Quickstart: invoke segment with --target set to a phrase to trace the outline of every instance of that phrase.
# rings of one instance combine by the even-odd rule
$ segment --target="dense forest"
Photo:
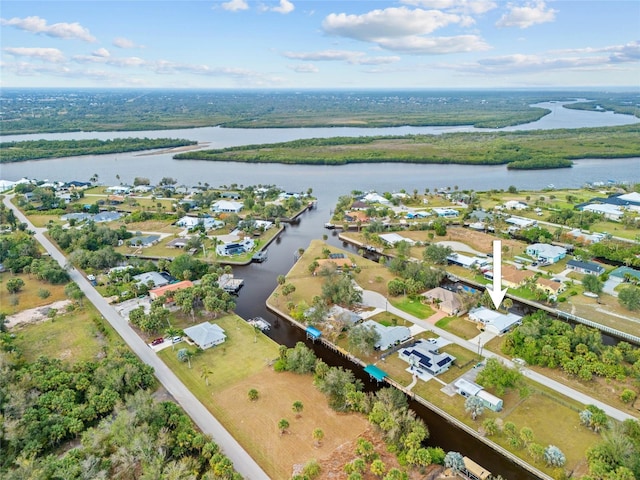
[[[142,138],[120,138],[109,140],[99,140],[95,139],[81,140],[40,140],[13,142],[0,142],[0,163],[6,163],[40,159],[57,158],[84,155],[95,155],[177,147],[197,144],[197,142],[183,139],[160,138],[156,139]]]
[[[616,127],[525,131],[517,132],[453,133],[438,135],[420,135],[394,136],[318,138],[271,144],[234,147],[181,153],[174,156],[175,159],[190,159],[255,163],[316,164],[339,165],[350,163],[375,163],[390,162],[491,165],[507,164],[509,168],[531,169],[569,167],[572,159],[587,158],[615,158],[634,157],[640,155],[640,124]]]
[[[530,105],[545,101],[574,101],[577,96],[591,99],[590,103],[583,102],[574,107],[606,110],[640,116],[637,100],[632,93],[613,92],[495,91],[339,91],[290,91],[136,90],[85,90],[2,89],[3,113],[0,123],[0,133],[4,135],[49,132],[151,130],[216,126],[243,128],[339,127],[428,126],[470,125],[486,128],[497,128],[536,121],[550,111]]]

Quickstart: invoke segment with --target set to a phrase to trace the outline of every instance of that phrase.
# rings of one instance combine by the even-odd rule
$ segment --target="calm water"
[[[329,233],[329,242],[337,246],[345,247],[335,236],[323,228],[337,197],[356,189],[362,190],[395,191],[403,188],[409,191],[458,185],[460,189],[486,190],[514,185],[522,189],[541,189],[552,183],[557,187],[578,187],[587,182],[610,180],[640,182],[640,158],[616,160],[605,159],[578,160],[572,169],[541,171],[510,171],[503,166],[433,165],[391,164],[328,166],[311,166],[268,164],[247,165],[227,162],[177,161],[168,154],[145,155],[129,154],[77,157],[0,165],[0,179],[17,180],[23,177],[58,180],[86,180],[96,173],[103,184],[131,183],[136,176],[148,177],[154,184],[164,177],[175,177],[180,184],[191,185],[207,183],[214,186],[236,183],[240,185],[275,184],[291,191],[301,191],[311,187],[319,200],[318,208],[304,214],[299,224],[290,226],[268,249],[269,257],[267,262],[234,269],[237,276],[246,280],[238,298],[237,312],[244,318],[262,316],[274,324],[269,336],[280,343],[291,346],[306,339],[300,330],[266,312],[265,301],[276,285],[278,275],[287,273],[293,264],[296,249],[308,247],[310,241]],[[140,132],[73,133],[1,137],[3,141],[34,139],[67,139],[141,137],[180,137],[210,143],[210,148],[285,141],[304,138],[339,136],[356,136],[394,134],[434,134],[477,130],[472,127],[408,127],[369,129],[355,128],[271,129],[249,130],[210,128]],[[431,433],[430,444],[457,451],[469,456],[493,472],[511,480],[534,479],[530,474],[419,404],[411,405],[427,423]],[[536,105],[550,109],[552,113],[536,122],[502,130],[520,130],[592,127],[637,123],[638,119],[630,116],[563,109],[559,103],[548,102]],[[343,358],[319,346],[315,346],[316,353],[330,364],[350,367]],[[369,379],[361,370],[355,370],[356,375],[365,382]],[[370,390],[377,386],[367,383]]]

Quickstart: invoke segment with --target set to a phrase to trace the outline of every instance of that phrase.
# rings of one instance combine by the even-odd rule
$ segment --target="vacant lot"
[[[66,299],[64,292],[65,285],[52,285],[38,280],[33,276],[25,274],[12,275],[8,272],[0,273],[0,313],[4,313],[10,315],[23,310],[45,306],[57,301]],[[25,284],[17,294],[10,294],[6,286],[6,282],[12,278],[21,278]],[[45,295],[40,290],[45,290],[49,292],[48,298],[41,298]]]

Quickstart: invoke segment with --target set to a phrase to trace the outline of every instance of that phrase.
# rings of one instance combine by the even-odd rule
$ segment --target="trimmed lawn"
[[[0,273],[0,313],[4,313],[8,315],[16,313],[19,311],[45,306],[57,301],[66,299],[64,292],[65,285],[53,285],[41,281],[30,275],[24,274],[13,275],[9,272]],[[19,278],[23,280],[25,284],[23,288],[16,294],[17,305],[12,305],[12,295],[8,291],[6,287],[6,282],[12,278]],[[49,290],[50,296],[44,299],[38,296],[38,290]]]
[[[85,306],[81,309],[65,314],[59,314],[54,321],[48,320],[32,324],[21,324],[10,331],[16,334],[16,344],[23,354],[26,361],[33,363],[40,355],[72,362],[88,361],[95,360],[103,354],[103,350],[107,344],[114,342],[122,343],[120,339],[106,321],[100,320],[105,326],[107,334],[100,332],[93,319],[100,318],[99,313],[85,301]]]
[[[398,299],[391,302],[393,306],[420,319],[425,319],[429,317],[434,314],[434,310],[428,305],[416,300],[410,299],[409,297],[403,296]]]
[[[467,340],[476,336],[480,333],[475,322],[468,320],[466,316],[461,317],[446,317],[440,320],[436,324],[436,326]]]

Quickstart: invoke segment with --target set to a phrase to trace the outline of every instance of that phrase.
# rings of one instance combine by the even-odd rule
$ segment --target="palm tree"
[[[300,418],[302,412],[304,407],[302,402],[300,401],[295,401],[294,403],[293,401],[292,408],[293,412],[296,414],[296,418]]]
[[[206,366],[202,366],[200,370],[201,370],[201,376],[205,381],[206,385],[209,386],[209,379],[210,377],[213,373],[213,371],[210,367]]]
[[[316,446],[319,447],[321,444],[322,440],[324,437],[324,433],[322,429],[320,428],[315,428],[312,433],[312,437],[314,441]]]
[[[286,419],[282,418],[278,423],[278,430],[279,428],[281,434],[286,434],[290,425],[288,421]]]

